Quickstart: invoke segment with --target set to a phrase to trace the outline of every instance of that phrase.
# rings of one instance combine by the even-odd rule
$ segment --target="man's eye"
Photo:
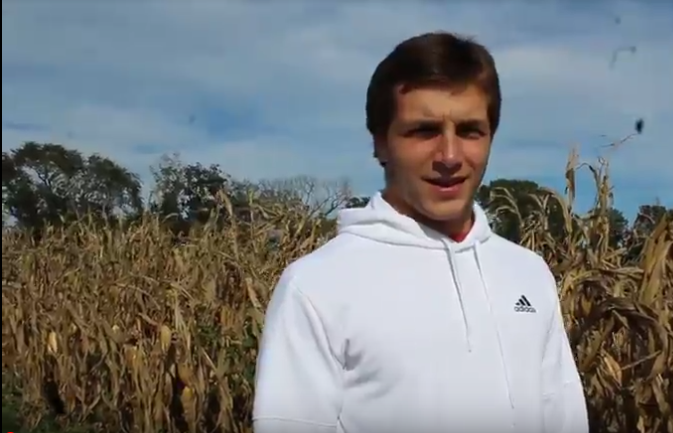
[[[418,137],[432,137],[438,134],[438,132],[439,132],[437,128],[429,127],[417,127],[419,128],[415,128],[410,131],[410,135]]]
[[[482,138],[485,134],[481,129],[477,128],[459,128],[458,133],[458,135],[464,138],[473,139],[478,139]]]

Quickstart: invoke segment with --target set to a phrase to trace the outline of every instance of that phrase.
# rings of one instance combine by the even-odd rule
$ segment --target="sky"
[[[657,201],[673,207],[673,80],[673,2],[669,0],[572,2],[566,1],[361,1],[321,2],[315,1],[107,0],[2,0],[2,147],[5,152],[27,141],[60,143],[88,154],[98,152],[136,172],[150,186],[150,169],[164,155],[178,153],[184,162],[218,163],[231,176],[253,180],[308,176],[327,181],[348,180],[356,193],[370,195],[382,187],[382,172],[372,156],[371,140],[365,128],[365,91],[374,68],[402,39],[429,31],[444,30],[472,36],[491,50],[499,71],[504,99],[501,125],[496,136],[485,182],[500,177],[530,179],[563,192],[565,163],[571,147],[579,146],[582,161],[595,162],[598,156],[609,157],[616,205],[631,217],[639,204]],[[578,205],[586,208],[595,197],[587,170],[581,178]],[[632,134],[636,119],[644,118],[644,132],[615,149],[605,145]],[[635,45],[635,52],[623,49]]]

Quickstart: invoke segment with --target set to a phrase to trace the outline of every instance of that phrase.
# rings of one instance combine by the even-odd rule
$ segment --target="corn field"
[[[288,263],[322,245],[325,222],[282,204],[264,204],[262,221],[230,222],[225,229],[210,223],[196,228],[190,236],[178,241],[156,217],[148,217],[124,230],[95,227],[85,219],[68,227],[51,228],[39,244],[23,233],[2,234],[2,344],[3,386],[10,384],[20,396],[20,411],[27,423],[35,425],[45,416],[55,416],[61,425],[89,425],[94,431],[147,433],[166,432],[250,432],[255,358],[265,307],[277,278]],[[576,153],[571,154],[566,173],[567,191],[538,197],[535,217],[521,218],[524,245],[544,255],[556,275],[570,338],[579,364],[589,404],[591,431],[596,433],[621,432],[673,433],[673,221],[664,218],[648,236],[633,233],[625,246],[611,247],[607,242],[609,222],[604,211],[612,204],[607,163],[589,167],[596,185],[596,207],[583,216],[574,213],[575,175],[580,166]],[[548,226],[550,211],[560,209],[564,214],[565,236],[552,238]],[[504,205],[496,212],[519,213],[514,202],[501,190]],[[277,234],[275,245],[270,249],[268,233]]]

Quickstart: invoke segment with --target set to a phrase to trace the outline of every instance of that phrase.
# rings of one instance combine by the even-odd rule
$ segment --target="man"
[[[484,212],[473,200],[483,178],[500,115],[501,99],[499,81],[493,58],[481,44],[446,33],[430,33],[401,42],[377,67],[368,88],[366,108],[367,126],[374,140],[374,154],[385,171],[385,187],[365,208],[345,210],[339,214],[339,234],[327,244],[288,266],[277,285],[269,305],[258,360],[253,422],[256,433],[300,432],[349,433],[476,432],[585,433],[589,430],[583,389],[562,322],[555,279],[541,257],[492,233]]]

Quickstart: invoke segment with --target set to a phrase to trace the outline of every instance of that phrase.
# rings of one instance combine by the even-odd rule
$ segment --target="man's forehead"
[[[487,100],[481,93],[467,92],[454,93],[450,92],[422,91],[414,91],[398,95],[397,113],[399,118],[408,119],[413,119],[420,118],[441,120],[442,119],[467,119],[474,120],[487,119]]]

